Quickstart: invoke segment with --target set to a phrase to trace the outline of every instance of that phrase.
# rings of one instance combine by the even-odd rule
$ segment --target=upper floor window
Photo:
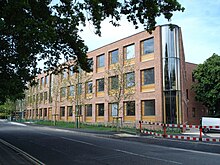
[[[61,90],[61,97],[65,97],[66,95],[66,87],[62,87]]]
[[[90,69],[93,70],[93,58],[91,58],[87,60],[88,64]]]
[[[118,49],[117,49],[113,51],[112,51],[109,53],[110,57],[110,64],[114,64],[118,62],[119,61],[118,54]]]
[[[77,91],[78,95],[81,95],[82,93],[82,83],[79,83],[77,86]]]
[[[45,85],[48,84],[49,76],[48,74],[45,78]]]
[[[97,92],[100,92],[104,91],[104,78],[100,79],[98,79],[97,82]]]
[[[69,76],[73,76],[74,74],[74,66],[70,66],[69,71]]]
[[[67,78],[67,74],[66,69],[63,69],[62,72],[62,79],[63,79]]]
[[[155,83],[154,72],[154,68],[150,68],[150,69],[143,70],[142,73],[142,85],[146,85],[153,84]]]
[[[127,60],[131,59],[135,57],[135,45],[133,44],[125,47],[124,48],[124,58]]]
[[[44,100],[47,100],[47,92],[48,91],[44,92]]]
[[[154,38],[153,37],[148,39],[147,39],[141,42],[141,55],[144,55],[149,54],[154,52]]]
[[[44,77],[41,78],[40,88],[42,88],[44,85]]]
[[[105,57],[103,53],[102,55],[98,56],[97,57],[97,67],[100,68],[105,66]]]
[[[118,89],[119,83],[118,76],[112,76],[111,78],[110,76],[109,82],[109,86],[110,90],[113,90]]]
[[[92,93],[93,91],[93,85],[92,81],[88,82],[87,81],[86,88],[86,93]]]
[[[68,90],[69,96],[74,96],[74,86],[72,85],[68,87]]]
[[[126,82],[126,88],[133,87],[135,84],[135,76],[134,72],[129,72],[131,73],[127,73],[125,74]]]

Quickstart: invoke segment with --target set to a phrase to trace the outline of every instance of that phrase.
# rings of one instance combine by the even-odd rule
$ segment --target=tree
[[[214,53],[211,57],[206,60],[203,64],[199,64],[193,73],[194,78],[197,80],[195,84],[193,84],[193,90],[195,91],[197,100],[202,102],[209,110],[210,114],[214,115],[216,114],[220,114],[220,56]]]
[[[134,100],[135,88],[135,66],[131,64],[133,59],[125,60],[122,59],[123,55],[120,55],[121,58],[119,58],[118,62],[111,65],[110,67],[112,67],[110,70],[106,71],[105,82],[107,86],[108,91],[109,95],[109,102],[112,103],[116,104],[114,107],[115,111],[114,113],[112,108],[112,116],[116,118],[116,120],[117,132],[119,129],[119,117],[121,117],[121,110],[122,110],[124,105],[123,105],[122,101],[132,101],[133,98]],[[119,57],[115,58],[118,59],[118,58]],[[114,61],[116,60],[111,60]]]
[[[162,15],[169,20],[175,11],[182,11],[185,9],[175,0],[161,0],[149,1],[127,0],[123,2],[116,0],[107,1],[105,0],[59,0],[57,5],[51,4],[51,0],[0,0],[0,79],[2,80],[0,83],[0,103],[5,102],[6,98],[15,99],[24,97],[23,92],[26,88],[26,83],[33,80],[36,74],[40,73],[41,69],[37,67],[37,62],[40,60],[45,60],[44,64],[44,69],[49,70],[54,70],[59,64],[61,57],[65,58],[67,61],[75,56],[78,57],[79,64],[84,71],[91,71],[88,66],[86,53],[88,49],[83,40],[79,35],[87,21],[91,22],[94,26],[96,34],[101,35],[101,22],[107,18],[110,18],[110,22],[115,26],[119,26],[119,21],[122,15],[125,15],[129,21],[133,22],[136,28],[138,28],[138,22],[144,25],[145,29],[151,32],[154,28],[156,24],[156,18]]]

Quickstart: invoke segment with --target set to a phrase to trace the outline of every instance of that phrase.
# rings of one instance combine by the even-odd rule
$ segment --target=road
[[[85,165],[106,165],[110,164],[117,165],[147,165],[155,164],[161,165],[170,164],[168,165],[185,164],[189,165],[191,164],[195,165],[210,164],[215,165],[219,164],[220,156],[220,144],[195,142],[189,142],[167,141],[160,139],[155,139],[143,137],[139,138],[111,138],[100,135],[67,130],[56,129],[47,127],[42,127],[19,124],[12,123],[0,120],[0,140],[4,141],[21,150],[22,152],[27,154],[36,160],[40,163],[50,165],[68,164]],[[0,156],[0,164],[13,164],[2,160],[3,156]],[[2,155],[3,150],[1,150],[0,155]],[[7,158],[10,159],[10,153]],[[17,164],[23,164],[18,161]],[[3,160],[7,160],[5,156]]]

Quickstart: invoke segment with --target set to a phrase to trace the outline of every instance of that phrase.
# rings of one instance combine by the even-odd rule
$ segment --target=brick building
[[[191,85],[193,81],[192,72],[197,65],[185,62],[182,36],[180,27],[176,26],[171,30],[168,25],[156,26],[155,31],[151,34],[144,31],[101,47],[88,53],[88,57],[93,63],[93,73],[85,73],[81,70],[77,74],[70,68],[64,69],[60,75],[44,74],[38,75],[37,79],[39,85],[31,88],[26,92],[27,106],[26,119],[33,119],[55,120],[72,121],[76,121],[76,116],[80,116],[80,121],[92,123],[102,123],[107,124],[112,123],[114,117],[120,117],[123,124],[137,124],[139,120],[170,123],[179,123],[198,124],[200,116],[206,114],[206,110],[194,99],[194,94],[191,89]],[[121,94],[123,95],[117,101],[116,96]]]

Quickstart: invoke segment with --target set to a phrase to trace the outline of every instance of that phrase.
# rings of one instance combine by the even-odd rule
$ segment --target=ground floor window
[[[72,116],[73,114],[72,106],[69,106],[67,107],[68,111],[68,116]]]
[[[42,109],[39,110],[39,114],[42,118]]]
[[[109,109],[110,107],[110,112],[112,117],[117,117],[118,115],[118,104],[116,103],[111,103]]]
[[[88,117],[92,117],[92,104],[87,104],[85,108],[87,109],[85,109],[86,111],[86,116]]]
[[[142,100],[142,104],[143,114],[145,116],[155,116],[155,100],[144,100],[143,102]]]
[[[44,108],[44,116],[47,116],[47,108]]]
[[[126,116],[135,116],[135,101],[126,101],[128,102],[124,102],[124,107]]]
[[[104,116],[104,103],[100,103],[102,104],[97,104],[97,112],[98,116]]]
[[[82,115],[82,105],[78,105],[78,110],[77,108],[77,104],[75,107],[75,111],[78,111],[78,115]]]
[[[65,116],[65,107],[60,107],[60,116],[63,117]]]

